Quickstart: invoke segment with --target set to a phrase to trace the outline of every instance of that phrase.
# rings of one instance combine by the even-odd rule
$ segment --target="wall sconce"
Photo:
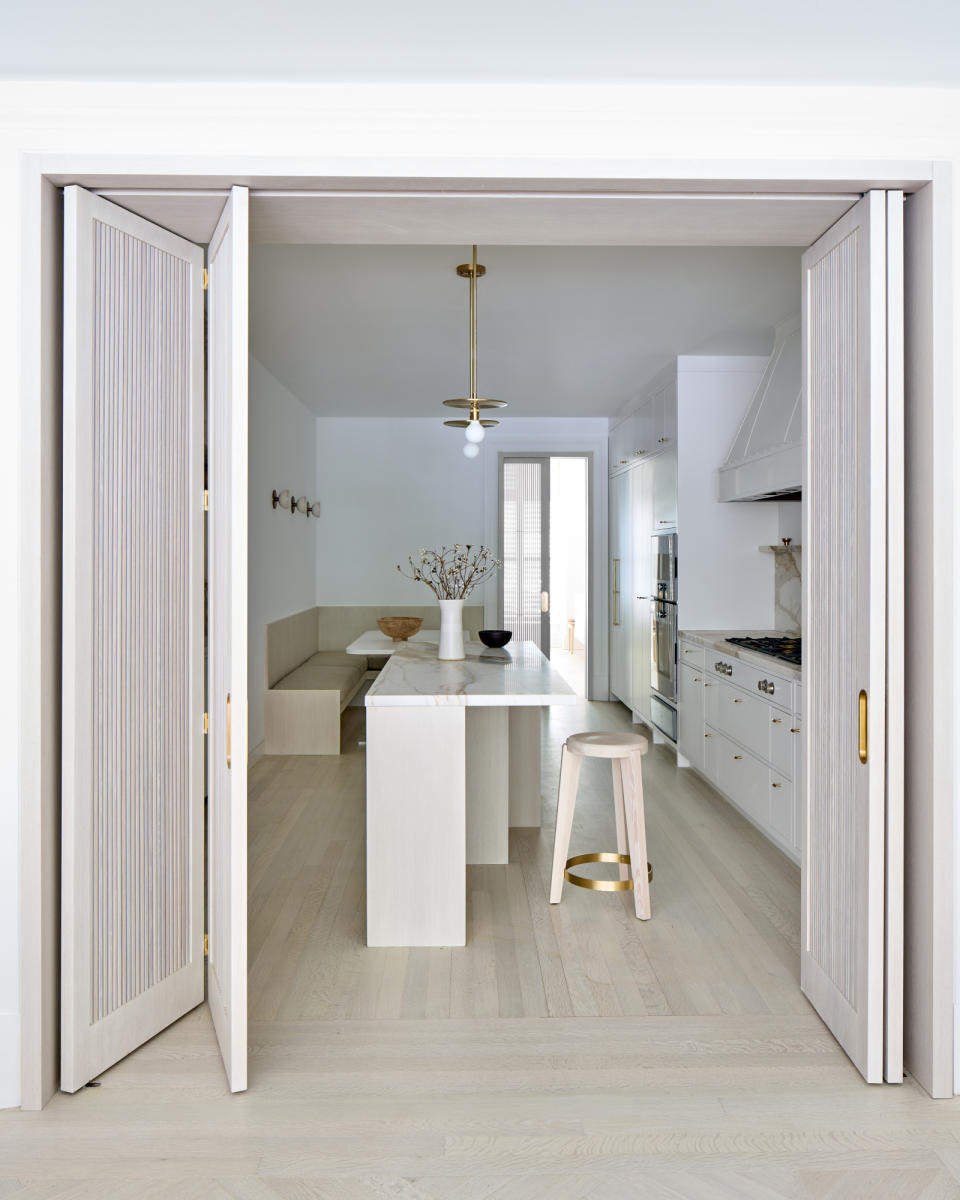
[[[271,501],[273,509],[281,508],[289,510],[293,516],[298,512],[308,517],[313,516],[318,518],[321,514],[321,506],[319,501],[311,502],[304,496],[296,497],[287,488],[281,491],[273,490],[271,494]]]

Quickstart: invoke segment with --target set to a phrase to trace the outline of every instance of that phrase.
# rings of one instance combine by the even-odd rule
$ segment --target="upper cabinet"
[[[677,382],[674,374],[673,378],[658,377],[658,382],[646,394],[635,411],[611,428],[609,443],[609,468],[612,475],[665,451],[676,448],[678,423],[677,412]]]

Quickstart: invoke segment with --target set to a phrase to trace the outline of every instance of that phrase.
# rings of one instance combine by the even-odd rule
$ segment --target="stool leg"
[[[630,849],[636,916],[645,921],[651,917],[651,906],[647,864],[647,856],[641,761],[641,755],[633,754],[619,762],[622,775],[626,822]]]
[[[561,752],[561,762],[558,795],[555,841],[551,882],[550,904],[560,903],[564,879],[564,873],[571,835],[581,763],[581,759],[579,755],[569,753],[564,746]]]
[[[623,782],[620,766],[620,760],[614,759],[611,762],[617,838],[617,852],[623,855],[629,854],[629,848],[624,807]],[[622,882],[630,878],[630,867],[626,864],[621,864],[619,870],[619,877]]]

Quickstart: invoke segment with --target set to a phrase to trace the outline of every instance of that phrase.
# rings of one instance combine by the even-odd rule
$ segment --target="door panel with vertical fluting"
[[[549,579],[549,555],[550,459],[545,456],[511,457],[501,459],[500,499],[501,553],[503,564],[501,575],[503,627],[512,631],[515,641],[532,640],[548,658],[550,650]]]
[[[805,795],[802,902],[801,987],[867,1081],[881,1082],[884,1073],[885,901],[887,883],[885,857],[888,815],[902,823],[902,791],[886,789],[886,687],[902,688],[902,678],[887,679],[887,474],[888,398],[887,337],[899,332],[888,328],[886,194],[873,191],[805,253],[803,263],[804,392],[806,399],[805,557],[804,610]],[[902,1040],[902,1029],[890,1028],[888,1038]]]
[[[247,1088],[247,796],[247,543],[248,189],[233,188],[208,249],[208,482],[210,501],[208,520],[208,701],[210,716],[208,791],[208,1000],[231,1092]]]
[[[61,1087],[73,1091],[203,1000],[203,513],[203,310],[201,249],[75,186],[65,189],[64,258],[64,389]]]

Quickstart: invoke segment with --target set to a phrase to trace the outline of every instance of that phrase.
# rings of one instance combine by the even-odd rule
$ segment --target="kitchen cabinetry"
[[[650,722],[651,642],[651,598],[653,571],[651,537],[653,494],[653,461],[638,464],[629,474],[630,484],[630,510],[632,525],[632,576],[634,585],[632,597],[632,669],[631,709],[646,722]]]
[[[630,513],[631,493],[631,477],[629,473],[622,473],[611,478],[609,494],[610,586],[610,691],[623,702],[631,707],[633,690],[631,636],[633,610],[632,573],[632,529]]]
[[[767,627],[773,624],[773,557],[757,555],[756,546],[777,541],[776,506],[720,505],[716,498],[716,473],[766,365],[767,358],[682,356],[650,382],[640,395],[634,412],[611,427],[609,438],[610,496],[610,691],[646,723],[650,720],[652,535],[677,529],[679,541],[678,618],[690,628],[716,627],[720,624]],[[735,617],[723,608],[736,600],[742,609]]]
[[[719,652],[680,636],[679,753],[751,821],[794,860],[799,862],[802,735],[800,717],[800,683],[787,676]]]

